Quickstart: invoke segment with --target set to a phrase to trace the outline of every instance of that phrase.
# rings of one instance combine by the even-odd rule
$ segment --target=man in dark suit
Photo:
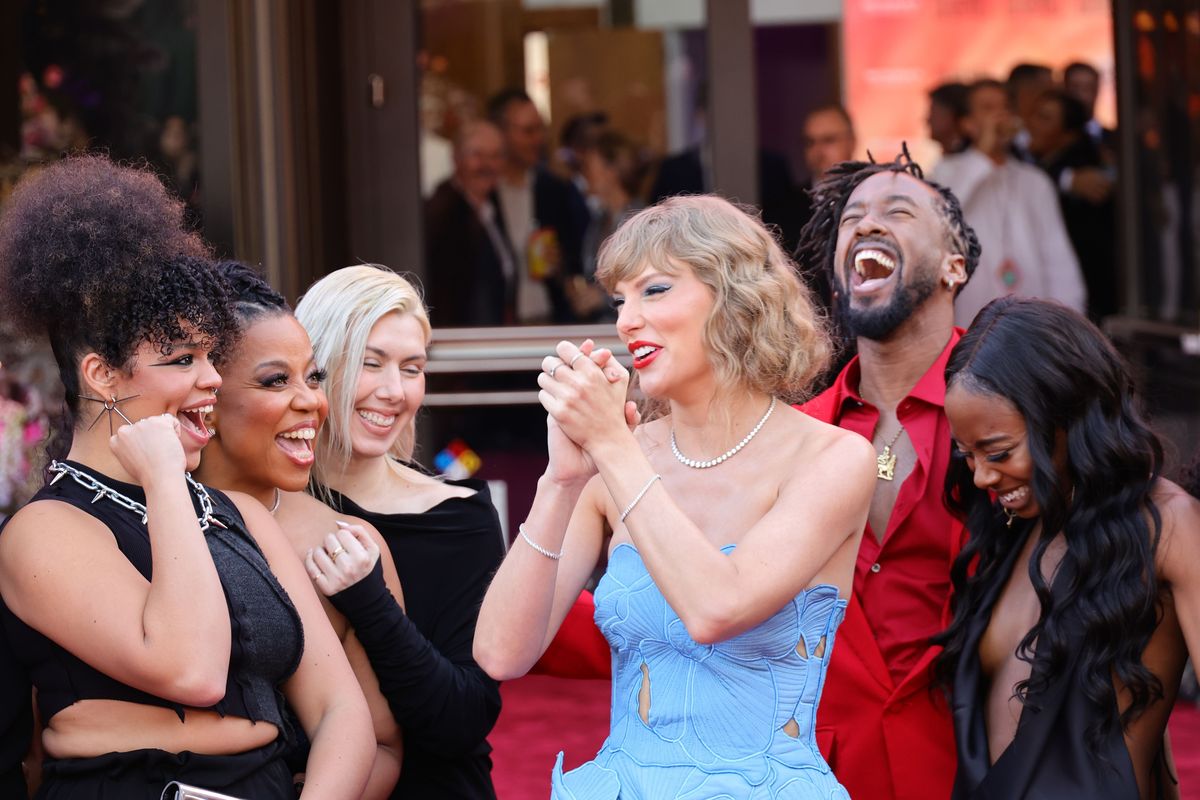
[[[1105,164],[1101,149],[1087,131],[1087,108],[1065,90],[1053,89],[1042,94],[1035,106],[1029,125],[1030,138],[1029,150],[1039,166],[1047,172],[1055,184],[1066,229],[1079,261],[1087,287],[1089,315],[1097,322],[1118,311],[1115,248],[1115,202],[1111,191],[1087,195],[1072,190],[1073,175],[1085,177],[1092,172],[1098,173],[1111,185],[1111,177],[1105,177]]]
[[[1083,105],[1086,121],[1084,127],[1087,134],[1097,146],[1106,163],[1115,163],[1117,144],[1115,130],[1103,127],[1095,117],[1095,107],[1100,91],[1100,73],[1095,67],[1084,62],[1073,62],[1063,69],[1063,89]]]
[[[500,131],[489,122],[472,122],[461,128],[455,144],[453,176],[439,185],[425,206],[425,235],[429,306],[439,327],[510,324],[515,317],[514,295],[516,263],[497,210],[495,188],[504,160],[503,140]]]
[[[497,187],[498,209],[515,261],[515,319],[519,323],[570,322],[574,320],[563,289],[565,279],[581,273],[582,242],[590,217],[585,200],[572,184],[552,174],[542,163],[546,141],[546,124],[529,96],[520,89],[508,89],[497,94],[488,102],[488,115],[504,137],[505,159]]]

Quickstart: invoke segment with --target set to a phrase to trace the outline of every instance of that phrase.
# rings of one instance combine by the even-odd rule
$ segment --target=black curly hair
[[[1031,298],[1005,297],[987,304],[952,351],[945,372],[946,384],[1006,399],[1024,418],[1034,471],[1031,487],[1041,512],[1041,531],[1029,562],[1029,576],[1041,605],[1039,620],[1022,638],[1016,656],[1032,665],[1030,677],[1015,686],[1015,696],[1033,708],[1079,647],[1076,680],[1099,710],[1087,737],[1093,753],[1098,753],[1101,740],[1118,722],[1125,727],[1163,695],[1162,684],[1140,659],[1162,615],[1154,560],[1162,525],[1151,492],[1162,471],[1162,445],[1142,416],[1128,368],[1106,337],[1082,315],[1059,304]],[[1022,546],[1021,530],[1007,528],[1002,510],[985,491],[974,486],[973,474],[963,458],[954,458],[946,475],[945,503],[965,521],[971,537],[951,569],[953,622],[935,640],[944,647],[935,668],[942,685],[949,685],[964,651],[968,627],[988,588],[1008,579],[1001,566],[1014,548]],[[1071,577],[1053,597],[1041,573],[1040,563],[1049,543],[1061,534],[1067,546],[1061,565]],[[1117,720],[1113,676],[1127,688],[1131,703]],[[1066,476],[1055,466],[1054,452],[1065,438],[1067,457]]]
[[[261,274],[252,267],[236,260],[221,260],[216,265],[217,271],[225,282],[233,305],[233,310],[242,331],[246,329],[251,322],[263,317],[292,313],[292,309],[283,296],[271,286]]]
[[[103,156],[71,157],[26,176],[17,186],[0,217],[0,310],[22,335],[48,335],[65,389],[67,431],[72,427],[80,405],[79,361],[93,351],[115,368],[126,368],[138,345],[149,340],[164,353],[186,335],[200,335],[218,354],[233,343],[237,330],[225,284],[215,270],[204,241],[184,227],[183,203],[173,198],[150,171],[116,164]]]
[[[851,161],[835,164],[809,192],[813,209],[811,217],[802,230],[794,258],[802,269],[809,272],[818,271],[824,274],[831,287],[837,288],[834,262],[838,236],[838,227],[845,207],[854,190],[869,177],[884,172],[905,173],[922,182],[938,193],[942,200],[941,211],[945,225],[947,244],[953,252],[963,255],[965,262],[964,266],[968,281],[978,265],[981,247],[974,231],[966,222],[959,201],[949,189],[925,178],[923,170],[911,157],[906,145],[902,145],[901,153],[892,161],[886,163]]]

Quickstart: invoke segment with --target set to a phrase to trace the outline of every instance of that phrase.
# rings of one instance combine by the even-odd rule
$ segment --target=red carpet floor
[[[540,676],[531,676],[502,685],[504,709],[490,740],[493,746],[494,778],[499,800],[546,800],[549,796],[549,777],[556,754],[561,750],[565,753],[565,767],[569,769],[591,758],[599,748],[607,732],[611,684],[606,680],[572,680]],[[1200,711],[1186,703],[1180,703],[1172,717],[1169,730],[1180,777],[1183,800],[1200,800]]]

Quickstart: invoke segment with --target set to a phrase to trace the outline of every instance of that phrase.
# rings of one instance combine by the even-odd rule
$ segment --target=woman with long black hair
[[[958,754],[955,798],[1156,798],[1167,790],[1162,739],[1188,653],[1200,654],[1200,503],[1162,476],[1162,447],[1139,410],[1132,380],[1123,361],[1101,332],[1081,315],[1055,303],[1009,296],[985,306],[951,354],[946,370],[946,409],[958,456],[947,475],[947,502],[966,519],[971,538],[953,567],[953,620],[941,637],[944,649],[937,668],[951,688]]]

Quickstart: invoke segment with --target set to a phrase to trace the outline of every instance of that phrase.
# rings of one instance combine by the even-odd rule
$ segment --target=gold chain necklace
[[[897,461],[897,455],[892,452],[892,448],[896,443],[905,430],[902,425],[891,440],[877,456],[876,464],[877,468],[877,479],[889,481],[893,481],[895,476],[895,469]]]

